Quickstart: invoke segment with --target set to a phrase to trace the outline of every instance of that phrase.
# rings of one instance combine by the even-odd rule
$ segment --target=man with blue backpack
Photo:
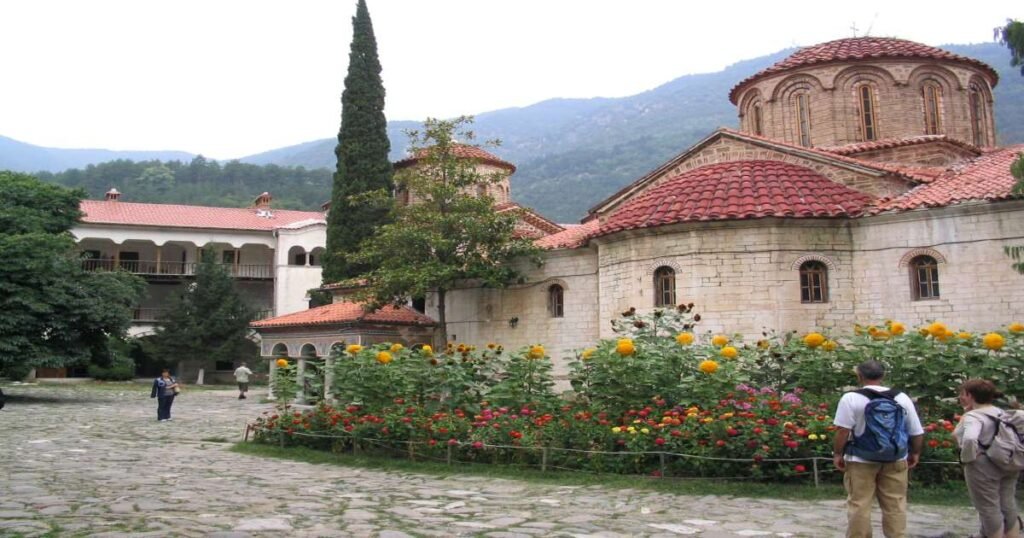
[[[904,393],[884,386],[885,366],[878,361],[868,360],[857,366],[856,371],[861,389],[845,393],[839,402],[833,423],[837,428],[834,438],[834,465],[844,473],[844,485],[847,492],[848,527],[846,537],[851,538],[870,538],[872,534],[870,513],[873,500],[877,497],[882,513],[883,534],[887,538],[902,538],[906,537],[908,470],[917,465],[923,447],[924,431],[912,400]]]

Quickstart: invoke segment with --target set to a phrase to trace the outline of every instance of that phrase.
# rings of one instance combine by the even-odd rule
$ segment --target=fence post
[[[662,478],[666,477],[666,470],[665,455],[664,451],[659,453],[660,466],[660,470],[661,476]]]
[[[542,472],[546,472],[547,468],[548,456],[548,448],[543,446],[542,451],[542,461],[541,468]]]
[[[813,473],[814,482],[815,488],[819,488],[819,475],[818,458],[816,457],[812,459]]]
[[[450,445],[447,445],[446,458],[446,463],[450,466],[452,463],[452,445],[448,444]]]
[[[415,461],[414,444],[411,440],[407,442],[408,444],[408,452],[409,458],[411,461]]]

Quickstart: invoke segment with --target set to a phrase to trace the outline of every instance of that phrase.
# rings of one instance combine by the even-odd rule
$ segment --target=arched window
[[[295,246],[289,249],[288,258],[288,264],[291,265],[305,266],[307,263],[307,254],[303,248],[299,246]]]
[[[551,317],[564,317],[564,290],[562,286],[557,284],[553,284],[548,289],[548,309]]]
[[[977,84],[971,83],[969,91],[969,97],[970,117],[973,141],[974,145],[982,147],[987,145],[987,139],[985,129],[985,121],[984,98],[981,88]]]
[[[936,299],[940,297],[938,267],[937,261],[934,257],[926,255],[922,255],[914,258],[910,261],[911,293],[914,300]]]
[[[749,105],[747,114],[748,118],[748,131],[759,136],[763,135],[763,121],[762,106],[760,100],[756,100]]]
[[[810,108],[809,95],[804,92],[794,96],[797,118],[797,122],[799,137],[799,142],[801,146],[807,147],[811,147],[810,122]]]
[[[799,271],[801,291],[801,303],[824,303],[828,302],[828,274],[826,265],[819,261],[812,261],[804,262],[800,267]]]
[[[663,266],[657,269],[654,274],[655,302],[655,306],[673,306],[676,304],[675,281],[675,272],[671,267]]]
[[[922,88],[922,95],[924,104],[925,134],[933,135],[941,133],[941,117],[940,113],[941,99],[941,87],[933,83],[926,83]]]
[[[863,141],[872,141],[877,139],[876,111],[875,102],[875,93],[872,87],[867,84],[857,87],[858,102],[860,113],[862,136]]]

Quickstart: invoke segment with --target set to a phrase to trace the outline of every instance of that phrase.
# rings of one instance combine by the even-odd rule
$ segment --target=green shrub
[[[90,364],[88,368],[88,375],[94,379],[104,381],[122,381],[134,379],[135,373],[135,362],[129,357],[125,356],[115,355],[111,360],[109,365],[103,366],[95,364]]]

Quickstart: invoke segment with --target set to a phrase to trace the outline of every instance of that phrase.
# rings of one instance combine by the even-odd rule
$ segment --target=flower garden
[[[550,360],[542,344],[509,351],[494,343],[479,349],[459,343],[443,350],[404,348],[401,344],[349,345],[335,356],[331,403],[323,401],[309,409],[285,405],[258,418],[253,426],[256,441],[340,452],[356,451],[423,460],[484,463],[599,472],[662,476],[807,481],[831,474],[832,414],[842,393],[856,383],[853,367],[871,357],[888,364],[887,384],[913,396],[926,429],[924,463],[912,472],[912,480],[933,484],[960,477],[952,434],[958,415],[956,388],[966,378],[980,377],[993,380],[1006,394],[1024,394],[1024,325],[1017,323],[982,335],[958,331],[938,321],[915,329],[893,320],[855,329],[852,336],[836,339],[823,332],[770,334],[751,342],[732,335],[700,333],[692,304],[639,316],[632,308],[613,322],[618,336],[578,352],[570,364],[571,391],[556,395]],[[288,358],[281,358],[273,390],[281,402],[292,401],[297,391],[296,369]]]

